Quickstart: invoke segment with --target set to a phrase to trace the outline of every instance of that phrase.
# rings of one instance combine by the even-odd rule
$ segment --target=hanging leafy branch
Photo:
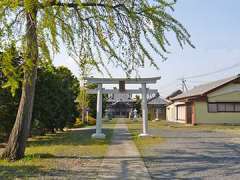
[[[19,49],[24,53],[24,38],[26,31],[24,27],[26,22],[24,18],[26,10],[30,11],[34,7],[38,10],[37,22],[38,46],[40,53],[40,58],[46,60],[51,60],[51,55],[60,51],[59,45],[60,41],[66,44],[70,53],[77,46],[81,51],[81,56],[87,57],[92,65],[100,71],[105,67],[107,71],[106,64],[111,63],[116,65],[120,65],[127,75],[129,75],[140,66],[143,66],[148,59],[153,66],[157,67],[157,61],[154,57],[155,52],[165,61],[168,47],[170,44],[166,37],[166,33],[171,31],[175,33],[177,39],[181,47],[186,43],[193,47],[189,34],[182,24],[172,17],[168,10],[174,10],[175,1],[171,2],[164,0],[131,0],[127,1],[117,0],[108,0],[104,1],[100,0],[85,1],[77,0],[33,0],[15,0],[11,1],[5,0],[0,2],[0,27],[1,33],[0,35],[1,47],[6,47],[13,39]],[[26,65],[31,66],[30,60]]]
[[[37,75],[37,67],[44,61],[51,61],[54,54],[60,52],[60,43],[64,43],[69,51],[77,47],[82,48],[81,53],[82,57],[87,57],[97,69],[101,71],[109,63],[120,66],[125,71],[128,76],[140,66],[145,66],[147,61],[157,68],[157,59],[161,58],[165,61],[168,47],[171,43],[167,40],[166,33],[173,32],[181,47],[185,44],[193,46],[190,41],[190,35],[180,22],[177,21],[169,12],[174,9],[175,0],[171,2],[168,0],[0,0],[0,53],[12,45],[16,46],[16,51],[21,53],[23,60],[22,68],[24,75],[22,79],[22,94],[15,123],[9,138],[8,145],[0,157],[14,160],[22,158],[24,154],[32,117],[32,113]],[[13,57],[10,51],[5,55],[1,64],[0,68],[8,80],[4,86],[12,88],[13,93],[19,85],[19,76],[9,61]]]

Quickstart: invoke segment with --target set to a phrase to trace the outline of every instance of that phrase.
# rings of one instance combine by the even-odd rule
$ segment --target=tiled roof
[[[240,78],[240,75],[236,75],[238,76],[234,76],[220,80],[216,81],[201,85],[197,86],[190,90],[174,97],[169,99],[173,100],[180,99],[189,97],[198,96],[202,95],[216,88],[234,80],[238,78]]]
[[[182,90],[178,90],[180,89],[177,90],[173,92],[169,95],[165,98],[167,99],[170,99],[178,95],[183,93]]]
[[[160,96],[158,93],[156,96],[150,99],[149,99],[147,104],[155,105],[159,104],[157,105],[164,105],[168,103],[164,98],[160,97]]]

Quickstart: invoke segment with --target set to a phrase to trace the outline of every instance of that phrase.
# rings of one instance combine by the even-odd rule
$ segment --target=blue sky
[[[234,68],[207,76],[191,79],[187,79],[187,84],[189,88],[191,88],[199,84],[238,74],[240,74],[240,9],[240,0],[178,0],[173,14],[187,29],[192,36],[191,40],[196,47],[196,50],[186,46],[183,50],[178,46],[176,40],[172,37],[170,37],[172,44],[170,48],[171,54],[168,55],[168,61],[162,62],[160,58],[157,62],[160,68],[160,71],[150,67],[146,67],[143,69],[138,69],[142,77],[160,76],[163,78],[155,85],[150,85],[151,88],[157,88],[162,96],[165,96],[180,87],[180,83],[179,78],[197,75],[207,73],[226,68],[239,63],[239,65],[234,67]],[[64,65],[70,68],[75,75],[78,75],[78,70],[77,66],[67,55],[66,51],[62,49],[61,53],[55,56],[54,63],[56,66]],[[124,77],[124,72],[120,69],[110,67],[113,77]],[[103,77],[103,76],[94,71],[92,73],[93,76]]]

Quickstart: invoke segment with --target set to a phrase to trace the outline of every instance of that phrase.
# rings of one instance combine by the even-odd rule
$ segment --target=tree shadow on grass
[[[40,166],[32,166],[28,165],[14,166],[15,165],[6,166],[0,165],[0,177],[4,179],[10,179],[20,177],[30,177],[37,174],[40,176],[46,174],[46,172],[42,171]]]
[[[160,145],[154,149],[154,155],[148,156],[144,156],[143,158],[152,178],[155,179],[202,179],[216,176],[220,179],[223,177],[227,179],[232,179],[232,177],[240,176],[240,151],[239,153],[240,144],[236,143],[222,142],[211,142],[201,141],[199,146],[186,147],[185,149],[175,149],[170,147],[167,149],[159,149]],[[55,156],[51,154],[35,154],[34,156],[41,158],[62,160],[65,159],[65,161],[61,161],[61,167],[44,171],[41,166],[26,166],[24,165],[19,167],[15,166],[0,166],[0,177],[7,177],[7,175],[15,174],[16,177],[40,177],[42,176],[54,179],[59,178],[64,178],[68,177],[73,179],[75,178],[88,179],[96,177],[98,168],[100,167],[93,162],[92,165],[83,167],[80,164],[80,168],[76,169],[72,168],[68,168],[64,169],[64,162],[74,161],[73,163],[78,160],[84,162],[93,160],[101,160],[103,157],[92,157],[70,156]],[[128,157],[119,155],[112,157],[105,157],[113,166],[115,162],[122,163],[122,171],[128,170],[129,166],[133,166],[138,161],[139,157]],[[110,169],[105,168],[106,173],[112,173],[119,169],[109,168]],[[117,159],[117,161],[113,160]]]
[[[48,134],[45,136],[39,136],[29,140],[28,146],[38,146],[49,145],[47,146],[56,145],[87,145],[106,144],[110,144],[112,135],[113,133],[113,129],[103,129],[103,133],[106,135],[106,139],[102,140],[96,140],[91,138],[91,135],[96,132],[95,131],[94,129],[84,129],[80,130],[76,130],[64,132],[62,132],[55,134]]]
[[[4,166],[0,165],[0,179],[13,179],[18,178],[27,179],[31,178],[38,179],[38,178],[43,179],[95,179],[97,175],[97,171],[98,167],[90,166],[92,167],[82,169],[80,170],[60,169],[44,169],[40,166],[29,166],[24,165],[20,166]]]

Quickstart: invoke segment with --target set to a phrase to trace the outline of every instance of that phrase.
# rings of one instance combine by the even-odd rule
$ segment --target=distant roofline
[[[183,91],[179,89],[178,89],[174,91],[164,99],[170,100],[170,99],[175,97],[183,93]]]
[[[180,100],[188,98],[195,98],[203,96],[220,88],[230,83],[231,83],[237,79],[240,78],[240,74],[238,74],[235,76],[229,77],[229,80],[223,83],[218,85],[215,87],[209,89],[205,91],[197,93],[198,94],[191,95],[187,95],[187,93],[185,94],[180,94],[172,98],[169,99],[174,101],[179,100]],[[218,80],[207,83],[199,85],[195,88],[197,88],[201,86],[207,85],[213,83],[217,83],[215,82],[223,80],[225,79],[221,79],[219,80]],[[189,91],[191,92],[194,88]]]

